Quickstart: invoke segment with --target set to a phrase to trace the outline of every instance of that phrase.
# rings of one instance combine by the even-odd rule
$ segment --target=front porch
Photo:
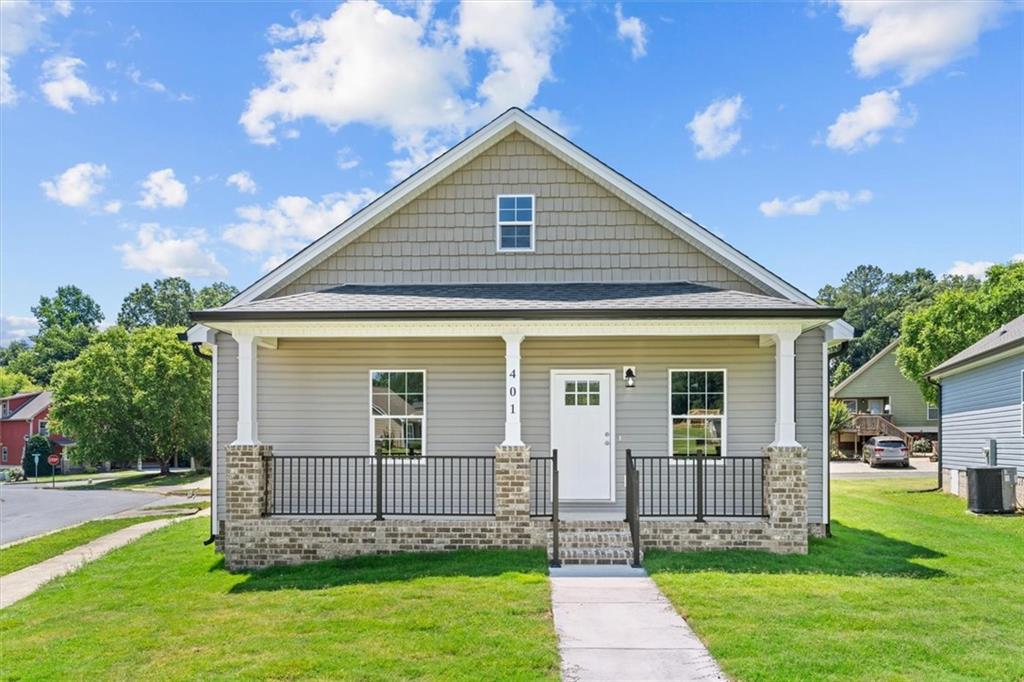
[[[624,322],[528,323],[476,324],[465,334],[452,333],[454,325],[419,324],[410,338],[408,325],[239,324],[218,334],[217,370],[237,371],[237,421],[222,428],[215,467],[225,492],[216,511],[218,539],[230,566],[240,568],[370,553],[474,547],[547,547],[553,561],[638,561],[645,547],[700,549],[743,547],[785,552],[805,552],[809,527],[822,522],[808,495],[818,466],[796,437],[821,444],[821,364],[823,334],[798,321],[643,320]],[[797,423],[798,404],[818,405],[812,420]]]

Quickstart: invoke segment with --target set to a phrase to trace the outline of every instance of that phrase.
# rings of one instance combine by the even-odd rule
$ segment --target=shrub
[[[915,439],[913,443],[912,451],[915,453],[931,453],[933,450],[933,446],[932,441],[926,438]]]

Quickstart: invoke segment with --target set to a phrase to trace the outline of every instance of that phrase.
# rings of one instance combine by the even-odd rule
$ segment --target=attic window
[[[498,195],[496,209],[497,217],[497,245],[498,251],[534,251],[534,195]]]

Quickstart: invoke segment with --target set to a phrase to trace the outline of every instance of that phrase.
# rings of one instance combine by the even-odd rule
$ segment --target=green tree
[[[104,332],[76,359],[61,366],[53,379],[54,403],[51,414],[56,430],[76,439],[76,446],[70,453],[76,462],[93,465],[107,460],[128,463],[140,457],[161,461],[161,471],[167,472],[175,454],[186,455],[206,446],[209,441],[210,368],[208,363],[194,355],[188,345],[178,341],[175,328],[147,327],[128,332],[117,326]]]
[[[98,324],[104,319],[100,306],[89,296],[76,286],[67,285],[58,287],[56,294],[52,299],[46,296],[40,297],[38,304],[30,309],[39,323],[39,329],[41,333],[52,327],[68,328],[80,325],[92,330],[96,329]]]
[[[927,372],[1006,323],[1024,314],[1024,261],[1005,265],[994,265],[987,271],[985,280],[976,286],[949,288],[939,293],[932,304],[909,313],[902,320],[900,346],[897,352],[897,361],[902,373],[918,384],[927,401],[936,402],[938,389],[924,376]]]
[[[838,451],[838,433],[850,427],[853,422],[853,416],[845,403],[835,400],[829,402],[828,425],[830,437],[830,448],[832,452]]]
[[[18,339],[10,342],[6,347],[0,347],[0,366],[8,367],[22,354],[31,350],[31,346],[27,340]]]
[[[195,297],[193,308],[195,310],[201,310],[219,307],[223,305],[233,298],[238,295],[239,291],[235,286],[222,282],[216,282],[199,290]]]
[[[118,318],[118,324],[128,329],[146,326],[180,326],[189,324],[188,312],[193,306],[195,294],[189,282],[181,277],[170,277],[143,284],[128,294],[124,300]]]
[[[5,367],[0,367],[0,397],[21,393],[41,390],[39,386],[35,385],[28,376],[22,373],[13,371]]]
[[[53,446],[50,440],[46,436],[39,434],[35,434],[29,438],[26,444],[22,467],[26,475],[41,476],[47,476],[51,474],[52,468],[46,459],[53,451]],[[34,455],[39,454],[39,465],[36,467]]]

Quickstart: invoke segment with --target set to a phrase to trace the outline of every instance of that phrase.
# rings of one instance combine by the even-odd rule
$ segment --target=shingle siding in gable
[[[715,260],[519,133],[513,133],[337,252],[319,262],[271,296],[294,294],[344,283],[433,283],[601,281],[690,281],[735,290],[773,295]],[[536,249],[533,253],[497,253],[494,204],[497,194],[534,194],[537,200]]]

